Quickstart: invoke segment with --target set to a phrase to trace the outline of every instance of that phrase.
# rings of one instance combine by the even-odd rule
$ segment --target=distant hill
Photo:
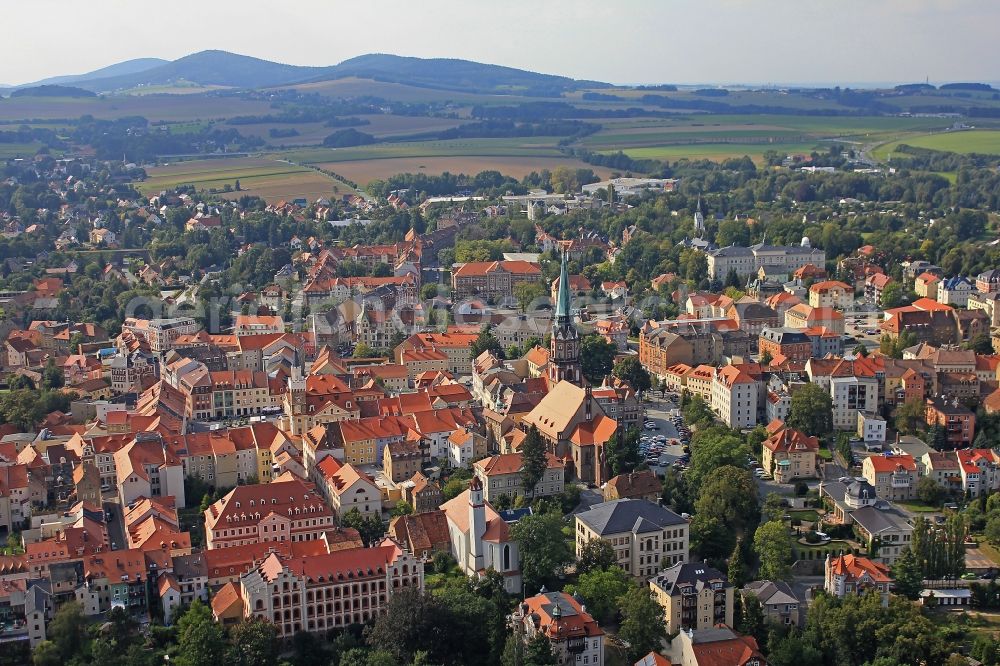
[[[133,74],[146,71],[169,63],[170,61],[158,58],[139,58],[118,63],[82,74],[51,77],[16,87],[30,87],[46,85],[64,85],[89,80]]]
[[[580,81],[566,77],[537,73],[509,67],[480,63],[466,60],[437,58],[429,59],[382,54],[369,54],[347,60],[332,68],[316,80],[324,80],[348,77],[364,78],[415,86],[466,91],[497,92],[513,92],[548,94],[585,88],[610,87],[606,84],[590,81]]]
[[[351,77],[423,87],[468,92],[515,93],[531,95],[550,95],[576,89],[602,87],[606,84],[526,71],[513,68],[455,59],[425,59],[382,54],[371,54],[349,59],[335,66],[317,67],[288,65],[217,50],[198,52],[170,62],[156,59],[132,60],[98,70],[89,74],[48,79],[37,84],[69,83],[91,92],[108,92],[145,86],[160,86],[182,81],[196,84],[240,88],[264,88]]]
[[[42,85],[38,86],[18,89],[11,93],[10,97],[96,97],[94,92],[75,87],[55,85]]]
[[[146,86],[167,85],[180,80],[201,84],[243,88],[267,87],[298,82],[315,77],[325,72],[327,68],[287,65],[217,50],[196,53],[140,72],[115,76],[97,78],[76,82],[79,86],[92,91],[109,91]]]

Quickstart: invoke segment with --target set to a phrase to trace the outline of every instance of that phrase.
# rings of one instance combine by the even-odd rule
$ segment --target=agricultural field
[[[327,163],[321,163],[317,165],[353,181],[363,187],[373,180],[386,178],[402,173],[424,173],[430,175],[438,175],[444,172],[473,175],[485,170],[494,170],[519,180],[533,171],[551,170],[561,166],[592,169],[601,178],[610,176],[611,169],[590,165],[576,159],[548,157],[518,157],[456,156],[452,157],[434,157],[374,159]]]
[[[0,143],[0,159],[23,158],[34,156],[43,145],[41,142],[36,141],[28,143]]]
[[[492,139],[459,139],[439,141],[420,141],[388,143],[342,148],[310,148],[276,153],[281,157],[297,163],[312,164],[363,160],[417,157],[456,157],[465,156],[488,157],[513,157],[564,158],[556,146],[558,137],[519,137]]]
[[[144,95],[73,98],[35,97],[0,98],[0,123],[34,119],[45,120],[78,118],[88,113],[96,118],[111,119],[129,116],[142,116],[151,121],[179,122],[196,120],[219,119],[240,115],[264,114],[271,112],[270,103],[263,101],[207,96],[198,94],[172,95],[148,94]]]
[[[878,146],[873,152],[874,157],[882,161],[890,159],[895,153],[896,147],[901,144],[905,144],[915,147],[948,152],[965,153],[1000,154],[1000,130],[965,130],[931,134],[908,136],[899,140]]]
[[[244,136],[258,136],[270,147],[304,146],[320,146],[325,138],[339,129],[327,127],[324,122],[309,122],[307,123],[271,123],[220,125],[220,129],[234,129]],[[445,118],[383,114],[359,115],[359,117],[369,121],[367,125],[356,126],[356,130],[381,138],[400,136],[439,131],[456,127],[464,122],[460,120]],[[288,137],[271,137],[270,129],[284,130],[295,129],[299,135]]]
[[[266,157],[245,157],[241,158],[198,160],[176,163],[147,169],[148,179],[135,185],[145,195],[181,185],[191,185],[200,189],[222,191],[226,185],[235,186],[235,181],[240,180],[241,191],[224,194],[225,198],[237,198],[244,195],[258,196],[270,202],[295,199],[301,197],[311,201],[321,197],[341,196],[352,191],[348,186],[313,169]]]
[[[682,159],[698,160],[702,159],[720,161],[728,159],[749,156],[754,162],[759,164],[763,162],[764,153],[768,151],[791,154],[808,154],[814,151],[823,151],[829,147],[817,142],[789,143],[776,142],[746,143],[733,142],[731,143],[708,143],[665,145],[648,147],[625,148],[622,152],[635,159],[651,159],[675,161]]]

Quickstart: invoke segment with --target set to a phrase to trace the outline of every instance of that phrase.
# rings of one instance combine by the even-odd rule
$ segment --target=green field
[[[294,162],[311,164],[380,159],[424,157],[447,157],[454,156],[563,157],[556,145],[558,137],[524,137],[518,138],[484,139],[459,139],[440,141],[401,142],[342,148],[320,148],[286,151],[274,155]]]
[[[681,159],[692,159],[722,160],[747,156],[756,162],[762,162],[764,153],[772,150],[782,153],[807,155],[814,151],[823,151],[829,148],[829,143],[825,146],[818,143],[737,143],[711,143],[630,148],[626,148],[622,151],[632,158],[666,160],[675,161]],[[618,151],[602,151],[609,153]]]
[[[993,154],[1000,155],[1000,130],[968,130],[909,136],[899,140],[880,145],[873,152],[873,156],[882,161],[886,161],[896,154],[902,158],[905,154],[895,152],[897,145],[904,144],[915,147],[948,152]]]
[[[311,168],[291,164],[276,159],[245,157],[225,159],[195,160],[150,168],[147,172],[149,177],[135,186],[145,195],[184,185],[190,185],[200,189],[222,190],[227,185],[235,187],[236,180],[240,181],[241,191],[228,194],[229,198],[245,195],[259,196],[270,202],[303,197],[311,201],[321,197],[329,197],[350,193],[351,188]]]
[[[0,159],[5,159],[21,157],[29,157],[34,156],[43,144],[37,141],[29,143],[0,143]]]

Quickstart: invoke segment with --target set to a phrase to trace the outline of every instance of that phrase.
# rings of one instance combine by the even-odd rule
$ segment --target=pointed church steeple
[[[561,266],[555,316],[557,320],[570,317],[570,289],[568,271],[567,255],[563,251],[561,261]]]
[[[583,380],[579,357],[580,351],[579,336],[572,317],[567,255],[564,251],[562,257],[555,315],[552,324],[548,373],[549,382],[552,386],[562,380],[570,381],[578,386],[582,385]]]
[[[694,217],[694,232],[700,237],[705,232],[704,217],[702,211],[700,194],[697,201],[696,211]]]

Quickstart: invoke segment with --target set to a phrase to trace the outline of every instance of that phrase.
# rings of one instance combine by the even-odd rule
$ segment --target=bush
[[[804,497],[809,492],[809,488],[805,482],[798,482],[795,486],[795,495],[798,497]]]
[[[434,553],[432,560],[432,568],[435,573],[447,573],[455,565],[455,561],[449,553],[440,551]]]
[[[805,534],[805,541],[810,544],[819,544],[822,540],[815,531],[811,530]]]

